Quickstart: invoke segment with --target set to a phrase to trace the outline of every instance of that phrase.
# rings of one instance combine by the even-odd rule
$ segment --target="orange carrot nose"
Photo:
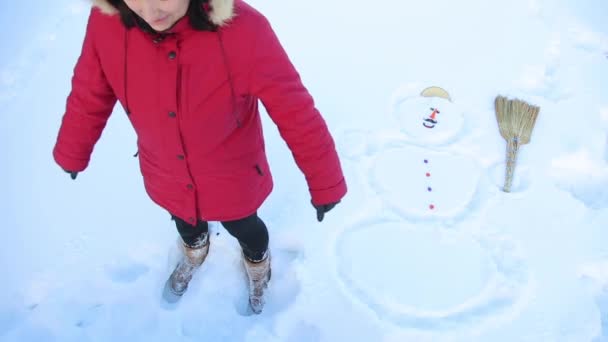
[[[434,108],[431,108],[433,111],[430,117],[430,119],[434,120],[436,119],[436,115],[441,112],[438,112],[440,111]]]

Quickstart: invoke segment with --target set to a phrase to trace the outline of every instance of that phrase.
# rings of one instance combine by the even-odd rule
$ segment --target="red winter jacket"
[[[96,0],[90,15],[81,54],[74,69],[71,91],[53,152],[56,161],[64,170],[81,171],[87,167],[92,152],[117,101],[125,108],[137,135],[140,167],[146,191],[154,202],[180,218],[193,223],[197,219],[219,221],[239,219],[254,213],[272,191],[273,183],[266,156],[258,104],[261,100],[293,154],[296,163],[305,176],[314,204],[325,204],[338,201],[345,195],[347,189],[333,140],[324,121],[266,18],[241,0],[211,0],[210,20],[219,26],[218,32],[193,30],[187,17],[180,20],[163,39],[136,27],[128,30],[123,24],[116,9],[105,0]]]

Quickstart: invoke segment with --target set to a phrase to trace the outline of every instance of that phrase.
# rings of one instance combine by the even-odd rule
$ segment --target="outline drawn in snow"
[[[470,129],[468,121],[465,113],[452,99],[448,92],[439,87],[423,87],[418,84],[409,84],[396,89],[391,97],[389,112],[399,127],[401,133],[410,144],[420,146],[446,146],[458,141],[467,135]],[[430,110],[427,114],[426,110],[432,108],[437,108],[441,111],[444,105],[451,107],[449,113],[443,111],[443,115],[450,115],[449,120],[452,120],[452,125],[456,125],[453,129],[441,132],[445,125],[441,125],[441,114],[439,116],[440,123],[437,124],[433,130],[421,128],[424,119],[430,115]],[[415,117],[411,117],[411,128],[405,127],[401,106],[411,106],[420,107],[421,112],[411,113]],[[414,132],[421,130],[419,135]]]
[[[479,331],[488,326],[516,316],[530,300],[535,289],[535,284],[517,244],[510,239],[495,237],[478,237],[470,234],[470,241],[476,244],[487,256],[491,269],[491,273],[485,280],[481,289],[460,303],[445,308],[430,310],[419,309],[387,298],[385,293],[378,295],[367,290],[351,275],[353,266],[357,262],[350,256],[344,256],[344,245],[350,235],[366,230],[371,230],[364,240],[378,236],[378,240],[385,238],[384,234],[378,234],[378,226],[398,225],[394,231],[403,230],[413,232],[420,231],[414,224],[396,220],[378,219],[368,218],[344,230],[334,241],[335,275],[342,291],[354,302],[376,314],[379,319],[388,321],[401,328],[422,330],[420,331],[473,330]],[[452,234],[461,238],[469,234],[462,232],[452,232],[437,227],[435,234]],[[391,250],[379,249],[392,257]],[[395,277],[388,274],[387,278],[390,282]]]
[[[484,169],[478,161],[465,155],[433,149],[428,149],[402,142],[400,143],[396,142],[390,143],[386,142],[386,148],[376,154],[371,166],[370,167],[370,185],[384,204],[393,212],[406,221],[437,222],[441,222],[446,225],[451,226],[480,211],[482,206],[486,205],[491,194],[487,189],[487,185],[489,181]],[[431,156],[432,155],[463,160],[468,164],[467,166],[476,174],[472,176],[471,182],[476,184],[470,184],[472,189],[464,196],[465,202],[462,206],[443,213],[439,207],[431,213],[426,209],[423,211],[409,208],[402,205],[402,198],[397,194],[391,195],[391,191],[395,191],[395,184],[386,184],[382,176],[379,175],[380,164],[379,160],[386,154],[391,153],[400,149],[417,149],[425,155]],[[406,156],[410,154],[402,152],[396,154],[399,156]],[[427,187],[421,180],[421,189]],[[389,158],[395,166],[394,159]],[[433,174],[438,174],[436,169]],[[457,184],[461,185],[464,183],[460,182]]]

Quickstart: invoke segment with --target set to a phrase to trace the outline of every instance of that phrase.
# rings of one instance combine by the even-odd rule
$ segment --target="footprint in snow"
[[[75,324],[76,327],[81,328],[86,328],[90,326],[95,323],[101,313],[103,308],[103,304],[97,304],[88,308],[83,312],[82,316]]]
[[[299,322],[291,331],[285,341],[296,342],[317,342],[321,341],[321,333],[318,327],[306,322]]]
[[[608,164],[594,160],[590,155],[585,153],[581,154],[573,154],[560,157],[553,160],[552,177],[559,188],[569,193],[575,198],[591,209],[598,210],[608,208]]]
[[[145,274],[149,272],[149,268],[145,265],[137,263],[127,264],[120,265],[113,265],[107,267],[106,271],[111,280],[118,283],[132,283],[136,281]]]
[[[593,295],[595,301],[599,312],[600,326],[600,331],[597,338],[593,342],[608,342],[608,258],[604,258],[588,263],[582,266],[579,272],[579,276],[582,282],[586,284],[587,287]]]
[[[15,309],[10,307],[0,308],[0,337],[7,334],[16,328],[19,324],[25,320],[25,314],[20,310]]]

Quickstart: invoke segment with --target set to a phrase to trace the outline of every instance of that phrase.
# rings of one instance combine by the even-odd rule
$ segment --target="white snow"
[[[51,155],[87,19],[88,0],[58,0],[49,5],[6,1],[0,3],[0,20],[7,30],[0,59],[0,183],[3,244],[0,253],[3,289],[0,293],[0,341],[591,341],[608,341],[608,114],[606,98],[608,83],[607,1],[519,0],[498,3],[478,0],[407,2],[250,0],[269,17],[333,133],[350,189],[347,197],[318,224],[305,183],[273,124],[263,112],[269,158],[276,182],[274,192],[259,212],[270,230],[274,269],[264,313],[253,316],[247,308],[247,287],[238,244],[218,223],[212,223],[210,254],[178,305],[161,301],[162,288],[177,259],[176,230],[167,213],[148,200],[134,155],[136,136],[118,106],[95,150],[90,167],[73,181],[54,164]],[[502,192],[505,168],[505,145],[494,117],[493,100],[499,94],[523,99],[542,108],[530,144],[521,147],[511,194]],[[417,96],[427,86],[440,86],[449,92],[453,102]],[[436,128],[424,128],[421,123],[439,106]]]

